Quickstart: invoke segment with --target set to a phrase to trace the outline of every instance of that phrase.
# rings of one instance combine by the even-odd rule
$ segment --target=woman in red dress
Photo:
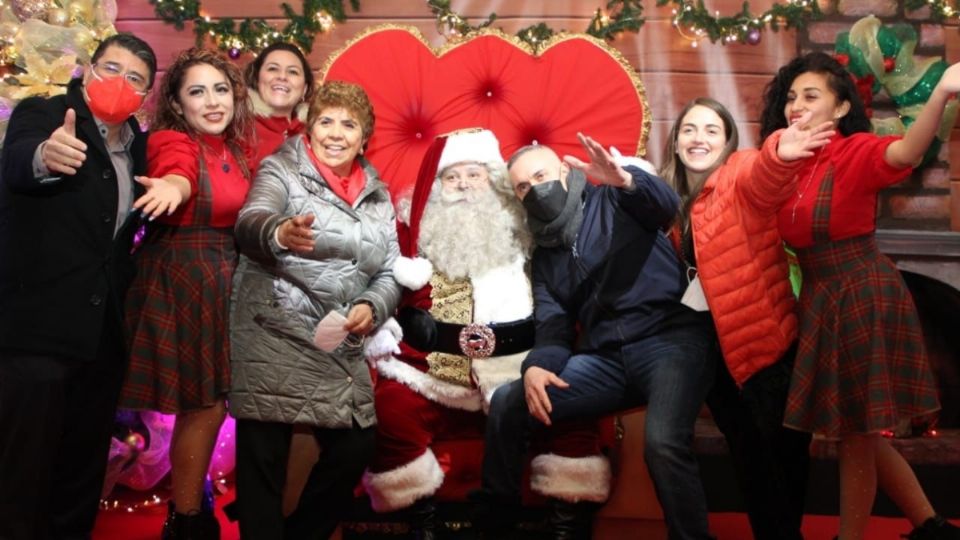
[[[935,514],[907,461],[879,434],[905,420],[939,410],[936,387],[925,354],[921,327],[913,301],[894,264],[878,251],[875,239],[875,215],[878,191],[905,179],[931,143],[950,95],[960,90],[960,63],[947,69],[919,116],[903,137],[872,135],[865,108],[848,73],[834,58],[822,53],[812,53],[795,59],[780,70],[766,90],[761,131],[762,138],[799,121],[814,125],[833,120],[838,132],[827,146],[814,153],[790,179],[794,192],[778,212],[778,225],[782,238],[796,250],[803,274],[799,313],[799,342],[784,422],[789,427],[839,439],[840,503],[840,539],[862,539],[878,485],[898,506],[915,527],[910,539],[960,539],[960,531]]]
[[[233,227],[248,190],[250,177],[243,144],[251,134],[253,122],[241,73],[229,60],[215,52],[192,48],[180,54],[163,77],[147,149],[149,178],[138,178],[148,191],[133,205],[152,221],[138,256],[138,274],[127,297],[127,327],[131,341],[131,361],[119,406],[131,409],[154,410],[177,415],[170,451],[173,487],[171,512],[164,526],[164,538],[219,538],[219,527],[211,509],[201,508],[203,485],[218,432],[226,413],[225,397],[230,387],[230,353],[227,326],[231,282],[237,259]]]

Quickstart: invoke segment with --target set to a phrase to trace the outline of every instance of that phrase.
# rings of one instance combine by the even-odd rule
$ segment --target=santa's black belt
[[[476,323],[465,325],[436,321],[437,339],[433,351],[478,358],[516,354],[531,349],[534,343],[534,324],[532,318],[506,323],[494,323],[486,324]]]

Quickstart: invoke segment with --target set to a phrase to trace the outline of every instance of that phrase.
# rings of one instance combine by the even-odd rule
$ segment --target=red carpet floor
[[[101,511],[93,537],[94,540],[155,540],[158,536],[166,510],[162,504],[130,513],[122,510],[111,510]],[[749,526],[745,515],[738,513],[715,513],[710,515],[711,530],[717,535],[719,540],[750,540]],[[876,517],[871,520],[866,537],[872,540],[901,540],[900,535],[909,532],[910,527],[908,522],[901,518],[884,518]],[[836,534],[839,520],[834,516],[807,515],[804,520],[803,531],[806,540],[831,540]],[[239,535],[236,524],[228,522],[220,510],[221,505],[233,499],[232,492],[217,500],[217,515],[220,520],[223,530],[222,540],[239,540]]]

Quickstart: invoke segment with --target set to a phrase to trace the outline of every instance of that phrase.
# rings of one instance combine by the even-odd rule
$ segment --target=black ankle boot
[[[927,519],[922,525],[913,529],[910,534],[902,536],[910,540],[960,540],[960,528],[951,524],[939,515]]]
[[[188,514],[174,513],[172,520],[173,524],[170,540],[220,540],[220,527],[216,518],[212,512],[199,512]]]
[[[414,540],[436,540],[437,536],[437,513],[435,504],[433,498],[429,497],[417,501],[409,508],[408,513]]]
[[[549,499],[547,523],[549,528],[549,537],[553,540],[589,540],[592,535],[593,516],[597,507],[594,503],[585,502],[573,503],[557,499]]]

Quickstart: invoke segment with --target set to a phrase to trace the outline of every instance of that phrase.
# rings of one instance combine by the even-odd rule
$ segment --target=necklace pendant
[[[228,173],[230,170],[230,165],[227,163],[223,163],[222,165],[222,169],[224,173]]]

